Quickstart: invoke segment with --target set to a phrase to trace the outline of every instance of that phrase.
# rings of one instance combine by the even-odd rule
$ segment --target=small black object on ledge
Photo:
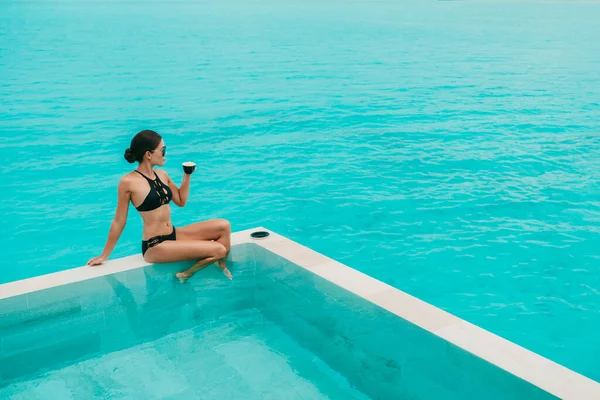
[[[256,231],[254,232],[253,232],[249,235],[254,239],[262,239],[267,238],[270,234],[269,232],[263,231]]]

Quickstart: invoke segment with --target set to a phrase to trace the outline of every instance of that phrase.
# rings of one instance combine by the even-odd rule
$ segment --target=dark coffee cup
[[[186,162],[182,163],[183,169],[186,175],[187,174],[191,174],[194,172],[196,165],[194,162],[188,161],[190,162]]]

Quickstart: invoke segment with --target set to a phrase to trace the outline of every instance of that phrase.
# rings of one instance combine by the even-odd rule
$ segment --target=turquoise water
[[[190,398],[223,399],[380,399],[384,398],[439,399],[489,398],[494,399],[549,399],[553,397],[539,389],[346,291],[254,245],[242,245],[232,249],[236,261],[231,268],[236,280],[228,282],[216,267],[200,272],[201,276],[181,285],[173,275],[178,266],[151,266],[10,298],[0,301],[0,398],[5,399],[167,399]]]
[[[233,248],[237,261],[230,267],[236,274],[235,282],[227,281],[215,267],[203,270],[201,279],[194,279],[182,286],[174,276],[174,272],[183,266],[151,266],[20,296],[0,301],[0,398],[5,399],[160,399],[194,398],[223,399],[307,398],[316,399],[368,399],[365,395],[353,388],[345,378],[300,345],[274,322],[265,318],[254,304],[254,262],[247,255],[247,246]]]
[[[132,134],[147,127],[162,132],[170,151],[166,169],[177,182],[181,177],[180,162],[192,159],[199,163],[188,205],[173,212],[175,226],[217,216],[231,219],[235,230],[263,225],[600,381],[599,257],[596,244],[600,238],[599,169],[600,63],[600,4],[592,2],[461,2],[257,1],[181,2],[15,1],[0,2],[0,169],[4,178],[0,283],[82,265],[101,251],[115,207],[117,179],[131,168],[122,157]],[[133,209],[114,258],[140,252],[141,221]]]
[[[55,400],[92,398],[113,399],[173,399],[184,398],[229,399],[239,398],[250,399],[280,398],[317,399],[366,399],[370,398],[355,389],[341,376],[299,345],[276,325],[264,319],[258,310],[247,310],[229,314],[208,326],[202,325],[166,336],[156,340],[80,362],[47,373],[37,378],[12,384],[0,392],[3,399],[50,399]],[[315,364],[322,367],[309,377],[296,373],[294,367],[314,368]]]

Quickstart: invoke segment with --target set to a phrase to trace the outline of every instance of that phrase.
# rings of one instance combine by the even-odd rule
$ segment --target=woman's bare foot
[[[181,283],[185,283],[191,276],[185,272],[179,272],[181,273],[176,273],[176,277],[179,278],[179,279]]]
[[[226,265],[226,260],[224,259],[222,259],[217,261],[217,265],[223,270],[223,272],[228,279],[232,280],[232,275],[230,271],[228,269]]]
[[[224,267],[223,272],[228,279],[231,280],[232,280],[232,275],[230,271],[226,268],[225,269]]]

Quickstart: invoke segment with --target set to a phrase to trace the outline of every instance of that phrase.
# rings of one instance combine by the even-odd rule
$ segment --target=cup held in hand
[[[196,165],[194,162],[189,161],[187,162],[182,163],[183,169],[186,175],[187,174],[191,174],[194,172]]]

